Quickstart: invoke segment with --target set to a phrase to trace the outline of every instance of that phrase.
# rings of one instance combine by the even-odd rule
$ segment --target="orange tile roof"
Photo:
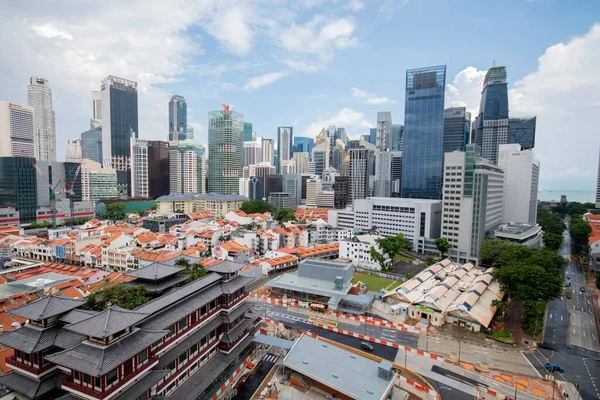
[[[298,255],[302,258],[318,255],[325,253],[339,251],[339,242],[333,244],[327,244],[320,246],[314,246],[310,248],[302,246],[298,247]]]
[[[229,252],[247,251],[250,249],[243,245],[233,240],[230,240],[225,242],[218,246],[225,250]]]
[[[107,247],[108,246],[114,241],[122,235],[123,234],[119,232],[114,234],[107,239],[105,241],[103,244],[104,247]]]
[[[298,261],[298,258],[294,256],[290,255],[285,255],[287,256],[282,256],[271,259],[262,259],[259,261],[263,261],[268,263],[269,265],[274,266],[281,265],[286,263]]]
[[[204,267],[209,267],[217,264],[223,261],[222,259],[214,258],[209,258],[211,257],[203,259],[200,261]]]
[[[9,314],[7,311],[18,307],[37,299],[36,293],[23,293],[0,299],[0,325],[2,325],[4,332],[8,332],[15,329],[12,325],[15,321],[22,325],[26,320],[26,319],[15,315],[15,316]]]
[[[61,291],[62,294],[68,297],[75,299],[80,299],[85,297],[85,295],[82,291],[75,287],[71,286]]]
[[[55,289],[60,290],[65,289],[71,287],[82,287],[83,285],[83,283],[79,280],[77,279],[75,279],[73,280],[61,283],[58,284],[54,286]]]
[[[296,248],[280,248],[275,251],[277,252],[286,253],[290,254],[294,254],[298,253],[298,249]]]
[[[136,238],[141,244],[147,243],[158,240],[157,236],[152,232],[144,232],[137,235]]]
[[[241,210],[237,210],[233,212],[235,213],[235,214],[241,217],[248,217],[248,214]]]
[[[161,262],[170,260],[182,255],[182,251],[176,251],[161,249],[163,250],[136,250],[132,251],[132,255],[137,258],[141,260],[150,261],[156,261]]]

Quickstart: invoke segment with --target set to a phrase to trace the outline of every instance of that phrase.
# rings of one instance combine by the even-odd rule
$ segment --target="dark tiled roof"
[[[240,316],[243,315],[249,310],[253,307],[251,303],[247,302],[243,303],[228,314],[223,314],[222,316],[224,321],[228,323],[231,322]]]
[[[152,281],[136,280],[122,284],[125,286],[131,286],[144,285],[149,293],[159,293],[164,291],[172,287],[185,281],[190,275],[174,275],[169,277],[162,279],[158,281]]]
[[[78,322],[65,326],[65,329],[85,335],[97,338],[105,338],[134,325],[149,315],[146,313],[126,310],[121,308],[113,307]]]
[[[60,317],[60,321],[65,323],[70,324],[81,321],[90,317],[97,314],[97,311],[79,309],[75,309],[65,314]]]
[[[150,345],[166,335],[169,331],[151,331],[135,329],[133,333],[105,347],[95,344],[91,344],[87,341],[69,349],[46,356],[47,360],[56,364],[97,377],[105,374]]]
[[[120,395],[114,398],[114,400],[136,400],[144,393],[159,381],[167,375],[169,371],[165,370],[152,370],[146,375],[134,384],[123,393]]]
[[[88,336],[77,333],[69,331],[65,329],[60,329],[54,341],[54,345],[62,349],[68,349],[77,345],[81,343],[86,340]]]
[[[256,322],[250,319],[244,319],[234,328],[229,332],[224,334],[220,341],[226,343],[230,343],[235,342],[236,339],[240,337],[241,333],[245,330],[250,328]]]
[[[125,273],[125,275],[133,277],[140,279],[149,280],[160,280],[165,278],[179,273],[183,268],[175,266],[167,265],[160,263],[155,262],[145,267]]]
[[[56,337],[60,329],[59,327],[46,328],[46,329],[35,327],[28,324],[13,331],[0,335],[0,344],[28,353],[38,352],[50,348],[54,343]]]
[[[8,373],[0,376],[0,385],[3,385],[11,389],[32,399],[40,399],[44,397],[44,395],[54,388],[60,386],[60,382],[66,375],[58,371],[54,372],[47,376],[41,381],[23,374],[20,374],[12,371]]]
[[[76,396],[77,395],[70,393],[68,393],[56,399],[57,400],[86,400],[82,397]]]
[[[10,313],[31,320],[41,320],[65,313],[84,304],[86,300],[74,299],[61,295],[44,297],[17,308],[10,310]]]
[[[230,294],[249,284],[254,281],[253,277],[238,276],[226,282],[222,282],[221,285],[224,294]]]
[[[246,264],[226,259],[216,264],[209,267],[204,267],[208,271],[220,273],[233,273],[242,269],[246,266]]]

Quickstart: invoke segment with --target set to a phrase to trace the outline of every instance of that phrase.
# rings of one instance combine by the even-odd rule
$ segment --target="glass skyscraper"
[[[470,112],[466,112],[466,107],[452,107],[444,110],[444,122],[443,145],[443,152],[464,151],[469,140],[470,122],[471,116]]]
[[[85,158],[101,163],[103,162],[102,149],[102,129],[101,125],[97,125],[91,124],[90,130],[81,133],[81,143],[82,153],[85,154]]]
[[[245,142],[252,141],[253,139],[253,127],[252,123],[248,122],[244,122],[243,135],[243,141]]]
[[[313,138],[305,137],[294,137],[293,140],[293,153],[295,153],[306,152],[311,153],[315,145],[315,142]]]
[[[446,66],[436,66],[409,70],[406,74],[406,90],[403,157],[402,172],[402,197],[407,198],[434,199],[441,199],[443,153],[444,98],[445,90]]]
[[[182,141],[187,139],[187,105],[183,96],[173,95],[169,102],[169,141]]]
[[[535,144],[536,117],[523,117],[521,118],[509,118],[509,124],[508,139],[507,143],[516,143],[520,144],[522,150],[533,149]]]
[[[0,157],[0,204],[4,206],[12,207],[19,211],[20,224],[30,223],[36,221],[37,199],[37,176],[35,168],[26,157]]]
[[[278,145],[277,153],[278,157],[276,162],[277,172],[280,173],[280,161],[285,160],[289,160],[292,158],[293,150],[292,146],[293,144],[293,127],[288,127],[282,126],[277,128],[277,147]]]
[[[209,142],[208,175],[208,187],[207,189],[209,193],[217,193],[226,195],[231,194],[237,194],[239,191],[239,180],[242,176],[243,162],[243,133],[244,127],[242,114],[232,111],[232,107],[228,105],[223,105],[223,110],[210,112],[209,115],[208,138]]]

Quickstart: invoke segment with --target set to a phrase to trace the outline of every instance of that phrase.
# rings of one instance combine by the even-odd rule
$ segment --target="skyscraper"
[[[345,130],[345,128],[341,127],[339,128],[337,128],[335,132],[335,140],[337,141],[338,139],[342,141],[345,145],[346,144],[348,140],[347,138],[347,134]]]
[[[82,152],[85,156],[86,159],[89,159],[102,164],[103,159],[102,146],[102,127],[94,124],[92,119],[91,125],[89,130],[81,133],[81,144]]]
[[[37,77],[31,77],[28,89],[28,105],[34,108],[34,113],[35,119],[34,123],[35,135],[35,158],[40,161],[56,161],[56,139],[55,114],[52,108],[52,92],[48,84],[48,81],[43,78]]]
[[[324,141],[314,147],[312,151],[311,161],[314,163],[314,174],[320,177],[325,169],[329,167],[330,163],[329,157],[330,149],[329,138],[327,137]]]
[[[283,160],[291,160],[293,152],[292,148],[293,142],[293,127],[278,127],[277,134],[278,160],[277,171],[280,172],[279,162]]]
[[[376,144],[377,150],[385,151],[391,149],[392,131],[392,121],[391,112],[378,112],[377,115],[376,140]]]
[[[69,139],[67,143],[65,158],[66,162],[79,162],[82,157],[82,152],[81,141],[80,137],[75,139]]]
[[[369,138],[368,142],[374,145],[376,145],[377,141],[377,128],[370,128],[369,133]]]
[[[263,138],[262,141],[262,162],[266,162],[270,164],[270,165],[274,165],[274,141],[273,139],[269,139]]]
[[[243,157],[244,161],[243,165],[244,167],[262,162],[262,143],[257,140],[253,141],[243,141],[244,156]]]
[[[101,95],[102,97],[101,91],[92,91],[92,110],[91,119],[92,119],[98,122],[101,122],[102,118],[101,105]]]
[[[210,112],[209,115],[209,129],[208,133],[209,145],[208,176],[208,192],[213,192],[226,195],[233,194],[237,194],[239,189],[239,180],[242,176],[243,158],[243,115],[239,113],[232,111],[232,106],[224,104],[223,110]]]
[[[205,153],[205,149],[202,145],[190,140],[184,140],[170,146],[169,151],[169,169],[170,192],[183,194],[188,193],[202,193],[203,169],[203,165],[202,160]]]
[[[130,142],[131,136],[138,138],[138,107],[137,82],[113,76],[109,76],[103,80],[101,85],[102,99],[102,146],[103,166],[117,170],[117,189],[120,197],[130,196],[130,164],[131,151]]]
[[[169,141],[184,141],[187,137],[187,105],[183,96],[173,95],[169,102]]]
[[[394,151],[402,151],[403,149],[403,140],[404,126],[399,124],[393,124],[392,127],[392,131],[391,150]]]
[[[165,141],[148,141],[147,146],[148,157],[149,197],[155,199],[159,197],[170,193],[170,152],[169,143]],[[202,192],[200,186],[198,189],[198,193]],[[202,179],[202,173],[200,173],[200,182]],[[201,160],[199,165],[202,165]]]
[[[315,146],[315,142],[313,138],[305,137],[294,137],[293,153],[302,152],[306,152],[310,153],[312,152],[312,148]]]
[[[402,180],[402,198],[441,199],[442,182],[444,101],[445,89],[446,66],[436,66],[410,70],[406,74],[406,91]]]
[[[27,156],[32,158],[35,157],[35,124],[34,111],[33,107],[25,106],[13,103],[1,101],[0,104],[0,157],[12,157],[10,156],[20,157]]]
[[[509,115],[508,101],[507,78],[506,67],[502,66],[498,67],[494,66],[487,71],[484,81],[479,112],[477,117],[474,122],[475,143],[481,148],[481,156],[497,164],[498,160],[498,146],[508,143]]]
[[[349,179],[350,203],[357,199],[364,199],[369,197],[369,178],[373,173],[373,167],[374,149],[370,149],[363,145],[361,148],[355,149],[351,149],[349,152],[350,157],[349,168]]]
[[[186,139],[194,140],[194,129],[192,125],[188,124],[186,130]]]
[[[148,151],[148,140],[133,138],[131,138],[131,197],[140,197],[145,198],[149,197]]]
[[[252,141],[253,139],[253,127],[252,123],[248,122],[244,122],[243,141],[245,142]]]
[[[470,123],[471,114],[466,111],[466,107],[453,107],[444,110],[443,150],[444,153],[458,150],[461,151],[465,149],[469,141]]]
[[[509,118],[509,127],[507,143],[517,143],[521,145],[522,150],[534,149],[535,143],[536,117],[523,117],[519,118]]]
[[[385,151],[377,150],[375,154],[375,162],[376,166],[375,168],[376,172],[374,178],[374,196],[379,197],[391,197],[392,191],[392,161],[394,152],[387,150]]]

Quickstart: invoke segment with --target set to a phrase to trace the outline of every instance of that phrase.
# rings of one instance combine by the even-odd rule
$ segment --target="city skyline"
[[[397,54],[402,60],[376,70],[381,83],[356,76],[354,68],[364,69],[378,52],[410,29],[423,7],[421,2],[412,0],[403,7],[385,8],[383,3],[352,2],[283,4],[275,10],[256,9],[234,2],[226,13],[217,5],[200,5],[190,11],[185,4],[177,6],[186,18],[164,19],[164,9],[142,12],[127,2],[119,6],[109,3],[104,10],[93,7],[88,10],[75,6],[71,11],[80,21],[44,8],[29,11],[16,4],[6,5],[6,15],[11,15],[11,20],[3,20],[2,31],[9,37],[20,35],[21,50],[9,44],[5,49],[15,55],[2,58],[0,80],[7,100],[26,105],[25,85],[30,75],[44,76],[52,82],[56,118],[58,160],[63,159],[67,141],[86,129],[90,106],[89,92],[97,89],[101,79],[110,74],[140,82],[140,138],[163,141],[168,109],[164,105],[173,94],[185,96],[189,104],[189,123],[194,127],[198,142],[207,143],[207,113],[223,102],[231,103],[250,120],[259,136],[275,139],[277,126],[293,126],[298,136],[315,136],[321,126],[344,126],[352,139],[375,126],[377,111],[391,111],[393,121],[403,121],[404,70],[425,65],[448,65],[446,107],[465,104],[470,113],[478,108],[483,76],[494,60],[509,69],[509,96],[511,116],[536,115],[539,140],[536,152],[544,168],[541,178],[541,188],[592,189],[595,179],[594,149],[598,145],[591,122],[598,118],[598,110],[587,107],[598,95],[596,78],[590,70],[596,63],[599,26],[594,24],[592,5],[577,2],[569,7],[545,2],[512,2],[502,10],[494,10],[494,17],[472,18],[472,25],[456,28],[440,16],[457,13],[450,6],[437,1],[433,18],[439,27],[407,45],[401,42]],[[119,54],[98,40],[104,35],[82,29],[88,19],[105,14],[115,15],[115,10],[133,10],[143,23],[128,27],[132,37],[142,37],[148,33],[142,25],[154,26],[153,21],[161,20],[165,35],[176,40],[173,50],[159,43],[141,43],[131,50],[125,46]],[[271,46],[266,35],[284,32],[287,26],[294,34],[306,30],[315,40],[315,48],[304,49],[288,35],[283,35]],[[463,37],[471,48],[486,48],[466,55],[449,42],[433,40],[442,30],[453,29],[453,37]],[[240,16],[240,33],[218,33],[209,17],[216,16],[225,20],[235,14]],[[577,144],[556,145],[571,129],[579,133],[581,140],[596,141],[576,152]],[[257,15],[288,16],[261,34],[261,21],[250,22]],[[481,16],[487,14],[485,6],[471,2],[468,15]],[[515,27],[498,35],[490,34],[508,18]],[[287,101],[292,90],[295,94],[289,107],[281,107],[284,94]],[[331,39],[319,35],[326,28],[335,33]],[[560,89],[543,84],[552,80],[561,82]],[[584,86],[577,80],[577,76],[591,76]],[[562,16],[557,25],[547,23],[556,15]],[[30,54],[41,54],[43,61],[29,59]],[[136,60],[130,56],[141,52],[148,54]],[[102,62],[89,63],[84,54]],[[347,71],[349,60],[360,60]],[[490,35],[475,35],[485,27]],[[194,24],[199,24],[187,34],[184,30]],[[518,39],[528,34],[528,44]],[[125,65],[115,64],[121,55]],[[421,48],[436,56],[423,55]],[[65,69],[64,59],[71,61]]]

